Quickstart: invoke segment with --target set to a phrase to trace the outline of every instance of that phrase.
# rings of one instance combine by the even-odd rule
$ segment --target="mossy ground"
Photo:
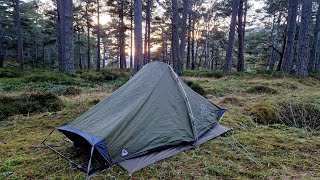
[[[131,175],[116,165],[112,167],[106,172],[97,174],[93,179],[150,179],[275,179],[320,179],[320,135],[319,130],[311,134],[303,128],[296,128],[281,124],[270,124],[265,125],[254,123],[255,116],[251,114],[252,108],[259,104],[267,104],[274,105],[280,103],[310,104],[320,107],[320,81],[310,77],[306,81],[289,78],[277,78],[267,75],[242,75],[236,74],[229,77],[210,78],[194,77],[184,77],[185,80],[192,81],[200,85],[209,100],[231,111],[225,115],[220,123],[233,129],[229,133],[208,142],[194,149],[188,150],[175,156],[149,166]],[[30,83],[32,74],[28,74],[27,78],[10,72],[10,77],[0,78],[0,94],[13,95],[19,95],[32,91],[36,92],[40,91],[56,93],[65,105],[63,111],[31,114],[27,116],[17,115],[0,122],[0,179],[85,179],[85,174],[75,168],[48,149],[38,145],[53,128],[67,123],[83,113],[126,81],[127,77],[121,78],[123,74],[119,73],[118,79],[112,78],[112,72],[106,73],[97,80],[93,72],[71,75],[62,75],[59,80],[49,81],[50,77],[58,75],[44,72],[48,79]],[[256,86],[264,86],[277,90],[276,94],[264,93],[249,93],[245,91]],[[70,86],[82,91],[65,95],[60,91]],[[52,139],[53,143],[58,144],[58,134],[53,134]],[[253,155],[259,163],[252,162]],[[245,149],[252,154],[245,153]],[[189,70],[188,75],[193,74]]]

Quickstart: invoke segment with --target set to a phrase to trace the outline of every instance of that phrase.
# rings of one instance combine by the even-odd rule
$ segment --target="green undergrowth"
[[[183,152],[177,155],[153,164],[133,174],[129,174],[116,164],[104,173],[99,173],[92,179],[252,179],[320,179],[320,130],[306,122],[320,123],[320,115],[318,116],[320,101],[320,82],[317,78],[297,79],[279,76],[265,72],[255,72],[235,73],[228,77],[221,77],[205,72],[200,76],[198,71],[186,71],[183,78],[186,84],[206,97],[212,102],[228,110],[222,119],[220,124],[230,127],[231,131],[200,146]],[[51,93],[63,103],[63,108],[50,111],[46,110],[35,112],[28,115],[22,113],[14,114],[0,123],[0,179],[85,179],[85,174],[72,166],[66,161],[48,149],[39,145],[54,128],[68,123],[85,112],[128,80],[130,75],[128,72],[122,72],[114,70],[106,70],[105,75],[93,71],[62,75],[46,72],[25,72],[20,75],[13,72],[0,72],[7,77],[0,78],[0,97],[15,98],[22,98],[25,93]],[[59,133],[54,133],[51,137],[49,143],[64,151],[69,152],[73,151],[72,147],[62,146],[64,140]],[[44,78],[37,80],[33,77],[37,77],[42,74],[46,74]],[[275,90],[277,93],[270,93],[270,89]],[[296,119],[305,119],[300,122]],[[247,89],[253,89],[252,93]],[[12,87],[8,88],[11,82]]]

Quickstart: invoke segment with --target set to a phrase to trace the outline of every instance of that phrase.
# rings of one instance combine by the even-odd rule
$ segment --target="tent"
[[[213,104],[187,86],[177,75],[168,64],[160,62],[151,62],[145,66],[125,84],[108,97],[103,100],[75,120],[66,125],[55,128],[62,133],[76,145],[90,147],[91,156],[88,165],[87,172],[89,175],[92,155],[96,152],[110,165],[118,164],[131,173],[158,161],[205,142],[228,131],[230,129],[218,124],[226,110]]]

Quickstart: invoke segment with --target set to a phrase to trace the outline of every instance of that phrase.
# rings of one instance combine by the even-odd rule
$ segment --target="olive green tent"
[[[226,110],[219,107],[213,104],[187,86],[175,73],[169,65],[161,62],[151,62],[145,66],[125,84],[108,97],[69,124],[56,128],[72,141],[75,145],[90,146],[92,154],[95,149],[110,165],[119,164],[129,172],[133,172],[142,168],[152,163],[173,155],[184,150],[213,138],[229,130],[228,128],[217,124]],[[91,159],[90,161],[87,174],[90,170]]]

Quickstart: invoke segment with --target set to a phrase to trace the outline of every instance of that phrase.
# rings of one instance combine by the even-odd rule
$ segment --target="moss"
[[[277,94],[278,92],[274,89],[267,86],[261,85],[258,85],[254,86],[250,88],[245,90],[245,92],[255,94],[260,94],[264,93],[271,94]]]
[[[63,102],[55,95],[51,93],[33,93],[31,94],[27,94],[11,97],[13,96],[0,96],[0,120],[2,120],[14,115],[19,114],[26,114],[36,112],[57,111],[62,109],[63,105]]]
[[[255,104],[257,105],[253,106],[250,112],[255,118],[254,119],[255,122],[261,124],[266,125],[270,124],[281,123],[281,122],[278,109],[273,105],[271,104],[265,103],[261,103],[259,104]]]
[[[205,91],[202,86],[199,86],[201,85],[197,83],[192,81],[185,81],[186,84],[192,89],[196,92],[201,95],[204,95],[205,93]]]

